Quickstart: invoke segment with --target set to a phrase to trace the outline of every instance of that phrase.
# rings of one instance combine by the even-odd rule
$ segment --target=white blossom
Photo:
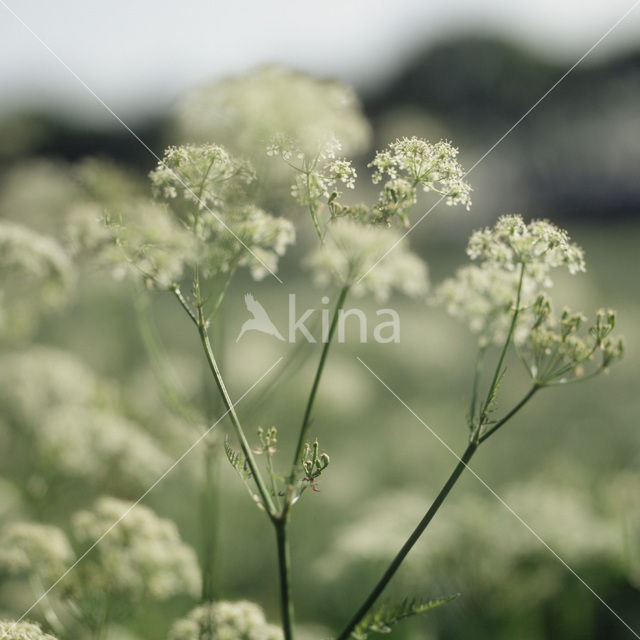
[[[35,440],[35,447],[44,462],[54,468],[58,474],[81,478],[93,483],[116,482],[120,488],[129,489],[143,488],[158,478],[170,465],[171,459],[158,445],[153,437],[132,421],[114,412],[98,408],[67,405],[51,409],[43,418]]]
[[[306,263],[312,274],[315,282],[322,287],[336,281],[343,286],[350,286],[356,294],[371,293],[378,300],[382,301],[388,298],[393,288],[411,297],[418,297],[427,293],[427,266],[417,255],[409,251],[406,243],[395,231],[381,228],[347,219],[337,219],[329,225],[324,244],[310,255]]]
[[[319,80],[309,75],[270,66],[260,68],[242,76],[228,78],[210,86],[193,91],[180,102],[177,109],[177,125],[185,140],[216,141],[244,155],[251,156],[257,153],[276,135],[283,134],[295,140],[306,153],[315,154],[329,137],[337,138],[342,142],[346,155],[362,151],[368,143],[370,128],[361,111],[357,96],[351,88],[339,82]]]
[[[471,259],[485,261],[509,270],[515,270],[519,264],[525,264],[527,273],[541,282],[545,281],[550,269],[566,265],[572,274],[585,270],[584,255],[580,247],[571,242],[567,233],[546,220],[535,220],[527,225],[519,215],[506,215],[500,217],[494,227],[476,231],[472,235],[468,244],[467,253]]]
[[[64,532],[56,526],[33,522],[19,521],[7,524],[0,534],[0,568],[12,575],[28,574],[40,577],[45,584],[51,583],[58,579],[71,563],[74,557],[72,548]]]
[[[516,272],[503,270],[487,264],[463,266],[457,270],[456,275],[443,281],[436,290],[432,301],[443,306],[450,315],[466,322],[472,333],[477,334],[481,345],[492,344],[503,345],[506,338],[515,308],[519,277]],[[514,333],[514,340],[518,344],[524,341],[530,329],[530,321],[531,315],[528,308],[534,301],[538,289],[537,284],[532,278],[526,277],[523,281],[520,306],[520,320]]]
[[[277,627],[267,623],[262,609],[256,604],[246,601],[220,601],[214,603],[200,606],[191,611],[186,618],[177,621],[172,627],[166,640],[282,640],[282,631]]]
[[[90,598],[92,594],[104,596],[106,592],[131,604],[146,598],[163,600],[179,594],[195,595],[199,592],[200,578],[195,552],[183,542],[173,521],[160,518],[148,507],[108,497],[99,499],[92,509],[78,512],[72,517],[72,530],[75,540],[84,547],[90,546],[109,529],[109,533],[100,542],[92,552],[74,571],[74,598]]]
[[[230,196],[235,196],[237,191],[245,188],[256,177],[252,168],[247,162],[234,158],[221,146],[213,144],[172,146],[166,149],[163,157],[155,170],[149,173],[155,197],[171,200],[180,197],[205,209],[209,207],[218,209]]]
[[[392,181],[402,178],[408,179],[413,185],[421,185],[425,192],[433,191],[444,196],[446,204],[451,206],[461,204],[468,210],[471,205],[470,195],[471,187],[464,181],[465,175],[463,169],[456,159],[459,150],[446,141],[432,143],[416,137],[409,138],[403,137],[388,145],[387,150],[377,153],[374,159],[369,165],[375,169],[373,176],[374,183],[378,183],[386,176]]]
[[[37,624],[26,622],[18,622],[3,620],[0,623],[0,640],[57,640],[54,636],[44,633]]]
[[[167,205],[143,200],[129,204],[117,213],[109,213],[105,221],[112,234],[112,242],[104,248],[98,257],[98,261],[111,267],[116,275],[130,275],[161,288],[168,288],[181,279],[186,266],[194,262],[196,251],[196,242],[194,237],[171,213]]]
[[[40,312],[46,309],[58,308],[68,300],[76,280],[76,274],[70,259],[60,244],[51,237],[40,234],[24,226],[5,221],[0,221],[0,334],[17,335],[29,330],[35,322]]]

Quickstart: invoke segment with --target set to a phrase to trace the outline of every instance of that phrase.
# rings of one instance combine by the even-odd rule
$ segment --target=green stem
[[[534,384],[527,394],[523,397],[519,403],[512,409],[500,420],[487,431],[479,437],[478,442],[482,443],[502,426],[522,408],[542,386],[538,384]]]
[[[215,456],[217,448],[211,443],[205,441],[205,449],[203,458],[205,478],[204,485],[202,489],[201,512],[202,534],[202,588],[201,597],[203,603],[213,602],[215,598],[216,584],[216,552],[218,528],[217,524],[218,504],[218,485],[216,481],[216,474],[217,468]]]
[[[486,419],[488,409],[492,399],[501,374],[502,367],[515,329],[519,312],[522,288],[525,270],[525,264],[521,262],[521,268],[517,292],[514,312],[507,336],[497,364],[491,384],[479,417],[478,428],[480,428]]]
[[[275,513],[274,504],[261,476],[250,447],[224,383],[212,350],[201,305],[198,303],[198,330],[203,348],[212,374],[232,423],[235,432],[265,508],[272,518]]]
[[[479,384],[484,364],[484,358],[486,351],[486,346],[481,346],[478,350],[472,390],[472,395],[469,414],[469,425],[471,430],[473,430],[475,416]]]
[[[280,593],[282,625],[284,637],[284,640],[293,640],[293,635],[294,609],[291,595],[290,572],[290,559],[289,546],[287,532],[287,518],[275,520],[274,522],[277,540],[279,572],[280,578]]]
[[[409,552],[421,536],[433,518],[462,473],[479,445],[472,441],[468,445],[458,463],[423,518],[404,544],[370,594],[339,636],[337,640],[347,640],[356,627],[370,610],[400,566]]]
[[[313,409],[316,397],[323,371],[330,347],[338,322],[339,315],[344,305],[350,286],[346,284],[341,291],[334,312],[326,342],[323,347],[320,359],[307,403],[292,464],[289,482],[291,486],[294,482],[296,470],[301,460],[302,453],[311,419]]]
[[[204,314],[202,302],[200,295],[198,269],[196,264],[194,283],[194,288],[196,300],[197,314],[193,312],[189,304],[182,294],[180,288],[176,285],[171,289],[185,311],[197,328],[210,370],[230,418],[241,447],[265,508],[270,517],[274,517],[275,511],[273,502],[265,486],[247,440],[224,383],[213,353],[207,330],[207,324]]]

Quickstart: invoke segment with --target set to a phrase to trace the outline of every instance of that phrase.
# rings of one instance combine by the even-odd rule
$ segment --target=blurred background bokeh
[[[185,137],[176,122],[175,106],[192,88],[272,63],[353,84],[372,126],[372,141],[357,159],[362,176],[371,153],[399,135],[450,139],[459,149],[462,166],[470,167],[630,8],[630,1],[515,3],[497,0],[366,2],[191,2],[176,4],[23,1],[0,6],[0,217],[55,237],[86,184],[110,194],[149,189],[144,179],[157,162],[107,106],[156,154]],[[465,262],[464,246],[470,231],[512,211],[558,223],[586,250],[588,273],[557,280],[553,295],[590,315],[600,306],[616,308],[628,355],[609,375],[565,390],[546,390],[473,460],[477,473],[634,629],[640,633],[640,442],[638,393],[640,190],[640,7],[631,14],[522,122],[470,173],[474,205],[470,213],[438,207],[410,234],[411,247],[427,259],[434,284]],[[68,528],[70,515],[104,493],[133,500],[195,437],[169,388],[173,384],[209,416],[219,411],[192,330],[169,295],[141,296],[130,287],[91,271],[80,274],[70,302],[39,307],[49,293],[19,288],[4,276],[2,295],[20,302],[3,326],[0,360],[0,516],[3,522],[27,518]],[[398,344],[344,343],[332,350],[312,430],[333,460],[318,493],[306,493],[293,519],[293,573],[299,617],[310,637],[327,637],[344,623],[428,505],[456,460],[355,358],[361,357],[457,452],[465,443],[464,401],[469,396],[475,339],[438,309],[395,297],[389,304],[401,313],[401,340]],[[630,638],[633,634],[472,476],[464,478],[392,585],[393,594],[461,595],[453,603],[393,630],[397,640],[438,639],[511,640]],[[321,294],[296,267],[295,255],[282,261],[283,287],[269,278],[257,284],[242,276],[232,283],[222,323],[215,329],[232,395],[239,397],[280,354],[286,356],[281,373],[245,400],[238,411],[249,427],[277,425],[288,455],[318,354],[318,345],[285,345],[258,334],[233,342],[246,315],[242,295],[251,290],[278,322],[286,323],[288,292],[297,292],[300,306],[318,307]],[[219,551],[216,592],[226,599],[248,598],[262,604],[273,622],[278,616],[273,533],[221,456],[217,473],[220,490],[214,527]],[[160,515],[175,520],[184,539],[202,552],[199,518],[201,460],[197,450],[144,500]],[[127,467],[137,473],[118,473],[88,446],[64,455],[59,451],[97,411],[109,451],[133,450]],[[164,638],[170,623],[194,604],[186,597],[138,608],[128,627],[135,638]],[[2,576],[0,614],[15,618],[33,601],[29,589],[18,579]],[[47,424],[48,456],[38,457],[31,428]],[[100,185],[91,182],[89,158],[100,158]],[[109,162],[124,168],[127,185],[117,173],[110,184]],[[518,398],[518,374],[503,401]],[[240,143],[240,132],[228,131],[226,144]]]

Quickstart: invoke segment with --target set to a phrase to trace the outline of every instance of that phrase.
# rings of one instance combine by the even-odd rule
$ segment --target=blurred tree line
[[[629,217],[640,206],[640,181],[636,180],[640,161],[640,148],[637,144],[640,126],[640,49],[595,62],[586,59],[501,143],[502,160],[492,181],[517,194],[517,205],[532,215],[552,215],[556,219],[578,216],[598,220]],[[433,138],[444,133],[468,153],[466,165],[471,166],[538,101],[569,68],[570,62],[545,60],[538,55],[504,39],[475,36],[462,36],[430,46],[412,56],[392,79],[363,96],[365,110],[377,129],[388,135],[424,134],[414,129],[421,124]],[[88,155],[107,156],[146,172],[150,165],[149,153],[117,122],[111,130],[91,128],[41,110],[37,112],[14,113],[0,120],[0,168],[29,156],[44,156],[73,161]],[[167,117],[152,117],[134,124],[135,132],[153,149],[162,149],[167,143]],[[410,123],[411,132],[404,132],[401,122]],[[375,140],[380,146],[388,140]]]

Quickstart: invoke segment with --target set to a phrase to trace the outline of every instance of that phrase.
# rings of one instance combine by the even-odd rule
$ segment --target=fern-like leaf
[[[252,476],[244,457],[239,453],[234,450],[231,446],[228,438],[226,438],[224,444],[225,453],[228,460],[231,465],[241,477],[244,482]]]
[[[369,633],[373,633],[386,634],[391,632],[393,626],[405,619],[418,614],[424,613],[439,606],[446,604],[456,598],[459,594],[450,597],[426,601],[419,599],[412,599],[406,598],[398,603],[386,603],[382,605],[374,611],[367,614],[354,630],[351,635],[354,640],[366,640]]]
[[[497,396],[500,388],[505,376],[506,372],[506,368],[502,370],[502,371],[496,381],[495,385],[491,391],[490,395],[487,399],[485,406],[483,424],[486,423],[486,419],[490,414],[494,413],[497,408]]]

